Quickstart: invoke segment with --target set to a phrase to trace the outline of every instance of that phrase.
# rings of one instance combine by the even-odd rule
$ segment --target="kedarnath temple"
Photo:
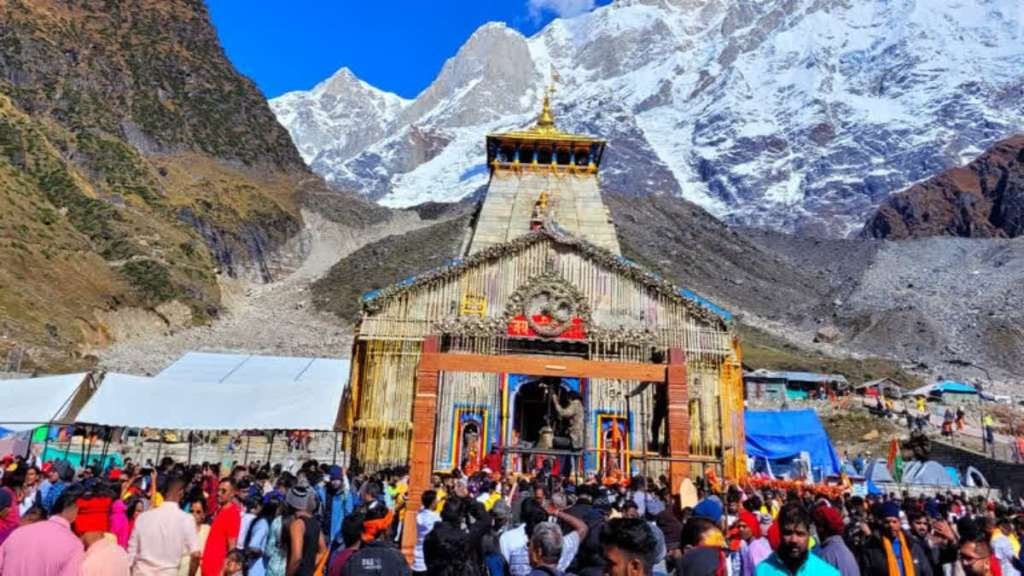
[[[728,478],[745,471],[740,350],[729,313],[688,291],[675,286],[622,256],[614,224],[600,194],[599,175],[606,142],[591,136],[567,133],[556,128],[547,94],[537,123],[526,130],[487,135],[486,146],[490,180],[480,210],[463,246],[461,259],[363,296],[363,312],[355,332],[352,369],[344,413],[351,459],[367,469],[411,464],[410,501],[415,503],[433,473],[480,470],[486,453],[497,448],[506,471],[526,472],[554,464],[563,472],[596,472],[606,479],[624,479],[635,473],[670,474],[673,484],[712,465]]]

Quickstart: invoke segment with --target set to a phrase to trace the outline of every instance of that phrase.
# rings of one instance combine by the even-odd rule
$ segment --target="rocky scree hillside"
[[[966,166],[951,169],[888,198],[868,221],[862,232],[862,236],[897,240],[938,236],[954,236],[974,238],[1015,237],[1024,235],[1024,133],[999,142]]]
[[[301,228],[300,201],[323,190],[323,183],[306,169],[298,152],[254,85],[235,70],[225,57],[203,3],[185,0],[93,3],[40,0],[0,1],[0,364],[16,353],[22,371],[89,365],[89,352],[118,338],[126,322],[186,325],[215,317],[222,308],[217,273],[266,280],[273,277],[280,263],[275,251]]]
[[[921,242],[896,243],[867,239],[816,239],[754,229],[729,228],[699,207],[669,195],[640,197],[605,194],[625,256],[734,312],[749,366],[842,372],[856,382],[890,375],[909,386],[938,376],[967,378],[1002,390],[1021,383],[1014,370],[1024,359],[1024,292],[1015,288],[1024,274],[1024,239],[1002,240],[935,239]],[[464,202],[447,210],[430,207],[438,223],[409,233],[391,236],[367,245],[342,260],[313,286],[314,304],[352,323],[359,315],[359,296],[440,265],[457,256],[473,218],[474,205]],[[962,281],[965,268],[973,281]]]
[[[1019,0],[920,1],[916,0],[622,0],[571,19],[557,19],[529,39],[499,23],[479,28],[443,67],[436,80],[412,101],[371,87],[344,69],[309,91],[285,94],[270,103],[313,169],[341,189],[356,190],[389,206],[411,206],[427,201],[452,201],[469,195],[487,181],[483,147],[485,133],[531,125],[553,68],[560,74],[554,108],[561,128],[602,136],[610,141],[602,171],[605,190],[622,195],[671,194],[691,201],[724,221],[834,237],[857,233],[865,220],[888,195],[941,170],[965,163],[997,140],[1024,129],[1024,25]]]

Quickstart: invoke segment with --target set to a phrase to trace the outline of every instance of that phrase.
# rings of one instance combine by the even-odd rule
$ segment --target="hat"
[[[122,469],[115,467],[110,470],[108,474],[108,479],[111,481],[117,481],[121,479],[123,474]]]
[[[110,528],[110,512],[112,499],[108,497],[96,497],[94,498],[79,498],[76,502],[78,509],[78,514],[74,522],[74,530],[76,534],[81,535],[88,532],[108,532]]]
[[[709,520],[716,524],[720,522],[722,514],[722,507],[720,502],[716,499],[708,498],[700,502],[694,507],[692,516]]]
[[[285,501],[287,505],[298,510],[308,510],[309,506],[309,501],[311,497],[311,489],[307,478],[304,474],[300,474],[294,486],[289,489],[285,497]]]
[[[826,527],[831,535],[843,534],[845,526],[842,516],[836,508],[829,506],[823,505],[817,507],[814,511],[812,516],[815,523],[819,526]]]
[[[12,463],[14,461],[14,457],[10,454],[7,454],[0,458],[0,464],[2,464],[5,466]]]
[[[332,465],[328,471],[329,478],[332,480],[343,480],[343,472],[341,467],[337,465]]]
[[[877,507],[876,513],[881,519],[892,518],[900,518],[900,508],[894,501],[888,501],[881,504]]]
[[[761,528],[759,520],[755,514],[746,510],[741,510],[738,515],[738,521],[741,521],[748,526],[752,533],[754,538],[761,538]]]
[[[53,468],[53,464],[51,462],[47,462],[42,465],[41,470],[44,474],[48,474]]]

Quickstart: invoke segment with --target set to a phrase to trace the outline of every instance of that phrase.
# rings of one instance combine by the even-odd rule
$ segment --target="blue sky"
[[[611,0],[407,0],[399,2],[335,0],[208,0],[210,11],[221,41],[234,65],[258,84],[268,98],[291,90],[308,89],[345,65],[368,83],[408,98],[414,97],[434,79],[446,59],[452,56],[477,27],[489,21],[503,21],[527,35],[533,34],[557,15],[572,15],[607,3]]]

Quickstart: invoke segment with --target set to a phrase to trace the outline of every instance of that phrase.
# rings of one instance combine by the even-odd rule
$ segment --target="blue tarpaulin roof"
[[[744,415],[745,419],[746,449],[749,456],[778,460],[797,457],[802,452],[807,452],[810,456],[812,468],[819,468],[826,474],[837,474],[840,469],[840,460],[814,410],[774,411],[757,411],[745,410]]]
[[[965,393],[972,394],[977,393],[977,389],[972,385],[960,382],[949,380],[940,382],[936,385],[935,390],[944,393],[948,392],[953,393]]]

